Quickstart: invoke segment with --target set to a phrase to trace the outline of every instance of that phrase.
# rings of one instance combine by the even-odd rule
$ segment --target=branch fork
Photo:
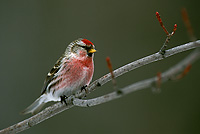
[[[159,13],[157,11],[156,13],[156,17],[158,20],[160,24],[160,25],[163,29],[167,36],[167,37],[163,45],[159,51],[160,54],[164,56],[166,48],[167,48],[167,44],[168,44],[171,38],[175,33],[177,29],[177,24],[174,24],[174,27],[172,32],[170,34],[168,31],[165,27],[163,23]]]

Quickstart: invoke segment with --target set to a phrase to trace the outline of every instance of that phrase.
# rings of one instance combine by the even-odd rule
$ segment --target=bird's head
[[[80,38],[76,40],[72,42],[71,42],[67,48],[66,52],[71,52],[69,53],[81,56],[87,56],[91,57],[94,55],[92,54],[96,52],[94,44],[90,41],[86,39]]]

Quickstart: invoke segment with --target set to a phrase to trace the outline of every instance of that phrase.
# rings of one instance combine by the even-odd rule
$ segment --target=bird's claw
[[[87,88],[86,90],[87,85],[83,85],[85,86],[81,87],[81,93],[84,89],[86,93],[87,92]]]
[[[67,107],[67,103],[66,100],[68,97],[64,95],[59,97],[61,98],[61,101],[62,105],[63,103],[64,102]]]

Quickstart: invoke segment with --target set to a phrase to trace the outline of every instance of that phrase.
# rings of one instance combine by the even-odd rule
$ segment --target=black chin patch
[[[93,53],[88,53],[87,55],[90,57],[92,57]]]

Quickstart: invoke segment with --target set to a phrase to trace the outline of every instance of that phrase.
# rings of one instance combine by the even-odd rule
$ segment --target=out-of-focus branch
[[[191,41],[195,41],[197,38],[195,36],[194,31],[191,24],[188,14],[186,8],[183,8],[181,11],[182,18],[184,23],[187,30],[187,32],[189,36]]]
[[[69,97],[66,101],[68,105],[67,106],[59,102],[49,107],[48,107],[39,113],[25,120],[11,126],[0,131],[0,134],[9,133],[17,133],[25,130],[33,126],[38,124],[43,121],[67,109],[74,107],[73,103],[78,105],[78,101],[85,104],[79,105],[82,106],[87,105],[88,103],[89,106],[99,104],[119,97],[124,94],[118,94],[117,96],[116,92],[109,94],[106,97],[105,95],[103,100],[101,100],[101,97],[96,98],[95,102],[93,104],[86,100],[85,101],[76,99],[75,98],[81,98],[85,96],[87,94],[96,89],[96,87],[104,85],[106,83],[111,80],[111,76],[110,73],[109,73],[98,79],[92,83],[87,87],[87,93],[85,92],[80,92],[75,95],[76,96]],[[200,40],[197,40],[199,41],[187,43],[183,45],[178,46],[165,51],[165,52],[164,56],[158,52],[156,53],[140,59],[136,61],[132,62],[113,71],[115,77],[118,77],[132,70],[143,66],[156,61],[161,60],[165,58],[182,52],[185,51],[199,47],[200,47]],[[181,70],[185,63],[183,63],[187,61],[191,63],[196,60],[197,57],[199,57],[199,51],[196,51],[195,54],[190,55],[191,58],[187,59],[187,58],[178,65],[173,68],[175,69],[170,69],[169,71],[162,74],[162,82],[166,81],[167,80],[172,76],[173,76],[175,70]],[[126,94],[130,93],[130,92],[145,88],[150,86],[157,78],[155,77],[138,83],[136,83],[123,89],[123,93]],[[74,98],[74,99],[72,104],[72,98]],[[101,102],[97,100],[100,98]]]

